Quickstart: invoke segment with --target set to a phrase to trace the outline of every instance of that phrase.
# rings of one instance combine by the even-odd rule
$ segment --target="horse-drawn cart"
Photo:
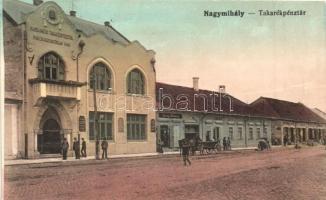
[[[267,150],[271,148],[269,142],[267,138],[261,138],[258,142],[258,150],[262,151],[266,149],[267,149]]]
[[[205,153],[204,152],[207,154],[213,153],[215,152],[216,154],[219,150],[220,152],[222,148],[219,141],[207,141],[203,142],[198,140],[197,141],[190,139],[191,140],[187,140],[187,142],[190,146],[190,151],[194,156],[196,151],[199,151],[201,155]],[[179,140],[179,147],[181,147],[184,141],[187,139],[182,139],[184,140]],[[180,149],[180,156],[181,154],[181,148]]]
[[[219,151],[221,151],[221,146],[219,141],[208,141],[204,142],[201,142],[202,148],[200,149],[202,149],[201,153],[202,155],[205,151],[207,154],[215,152],[216,154]]]

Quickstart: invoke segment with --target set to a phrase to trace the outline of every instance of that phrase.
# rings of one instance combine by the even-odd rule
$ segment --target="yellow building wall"
[[[64,128],[71,130],[71,135],[67,137],[72,147],[72,138],[79,136],[85,138],[88,144],[88,152],[94,155],[94,141],[88,141],[88,119],[89,111],[94,111],[93,100],[93,94],[89,87],[89,73],[93,65],[99,62],[105,63],[109,68],[113,79],[111,92],[105,91],[97,91],[98,111],[113,112],[113,139],[109,144],[109,154],[116,154],[145,153],[156,151],[155,146],[156,141],[155,132],[151,132],[150,121],[155,118],[155,72],[151,62],[155,53],[147,50],[137,41],[126,45],[118,42],[113,42],[100,33],[89,36],[76,31],[74,26],[61,9],[54,2],[45,2],[34,12],[28,16],[26,22],[27,40],[25,61],[27,72],[27,80],[37,78],[38,74],[37,65],[40,58],[46,53],[52,51],[61,56],[65,64],[65,81],[76,81],[87,84],[80,88],[80,101],[66,100],[55,98],[53,99],[59,104],[57,108]],[[35,98],[35,92],[32,85],[27,83],[28,86],[26,92],[29,99],[26,111],[28,115],[27,131],[29,135],[29,151],[37,155],[37,143],[35,130],[42,129],[39,126],[39,121],[46,109],[44,104],[37,105]],[[147,115],[146,140],[142,141],[127,141],[126,124],[127,122],[126,117],[128,113]],[[145,95],[139,96],[131,96],[126,94],[126,79],[128,72],[135,68],[139,69],[143,74],[145,78]],[[57,16],[62,20],[57,24],[53,25],[44,18],[44,14],[49,7],[53,7],[58,11]],[[78,120],[79,116],[85,116],[86,120],[86,132],[79,132],[78,127]],[[80,51],[79,45],[80,41],[84,42],[85,46],[78,60],[78,81],[77,78],[77,55]],[[118,118],[123,118],[124,124],[124,132],[118,132]],[[127,109],[117,109],[121,104],[116,104],[117,100],[120,102],[125,102]],[[143,105],[152,105],[152,109],[145,109]],[[58,33],[64,34],[64,37],[58,37]],[[133,109],[129,109],[132,101]]]

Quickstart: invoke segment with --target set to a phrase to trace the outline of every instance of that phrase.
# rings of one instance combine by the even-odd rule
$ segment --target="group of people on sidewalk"
[[[86,142],[84,138],[82,138],[81,150],[80,148],[80,144],[79,140],[76,139],[78,138],[74,138],[73,145],[73,150],[75,155],[75,159],[79,159],[82,157],[87,157],[86,148]],[[63,161],[67,159],[67,155],[69,148],[69,144],[66,138],[64,138],[61,146],[62,150]],[[102,152],[102,159],[108,159],[108,141],[105,139],[103,139],[101,144]]]
[[[223,137],[223,149],[224,151],[229,150],[231,150],[231,142],[230,137],[225,138],[227,137]]]

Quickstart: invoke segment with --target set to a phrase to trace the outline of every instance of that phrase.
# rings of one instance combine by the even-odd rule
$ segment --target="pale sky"
[[[135,0],[72,0],[55,0],[67,13],[73,8],[77,12],[77,16],[81,18],[102,24],[106,21],[110,21],[113,26],[130,40],[137,40],[148,49],[153,49],[156,53],[156,61],[157,81],[187,86],[192,86],[192,76],[200,76],[199,87],[205,89],[217,90],[218,85],[226,85],[227,92],[245,102],[249,103],[262,96],[282,99],[297,102],[301,102],[310,107],[318,107],[326,112],[326,91],[325,32],[326,19],[324,2],[232,2],[188,0],[178,1],[171,0],[165,1]],[[204,10],[215,11],[238,10],[249,12],[253,12],[257,15],[245,14],[243,18],[237,17],[204,17]],[[306,10],[306,16],[259,16],[259,9],[266,10]],[[24,0],[30,4],[33,0]]]

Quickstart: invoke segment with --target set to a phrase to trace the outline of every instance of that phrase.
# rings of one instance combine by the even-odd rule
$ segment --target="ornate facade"
[[[89,155],[94,155],[96,138],[109,140],[109,154],[126,154],[155,152],[156,139],[155,130],[151,129],[151,123],[155,123],[155,79],[154,58],[155,52],[146,49],[137,41],[131,42],[116,30],[107,22],[102,25],[80,19],[73,10],[68,16],[55,2],[39,2],[33,5],[14,0],[4,2],[4,34],[6,89],[5,95],[6,143],[5,153],[7,158],[14,157],[21,157],[36,158],[45,154],[60,154],[60,145],[63,138],[67,138],[71,147],[73,138],[85,138],[88,145],[87,151]],[[98,117],[98,129],[94,128],[95,98]]]

